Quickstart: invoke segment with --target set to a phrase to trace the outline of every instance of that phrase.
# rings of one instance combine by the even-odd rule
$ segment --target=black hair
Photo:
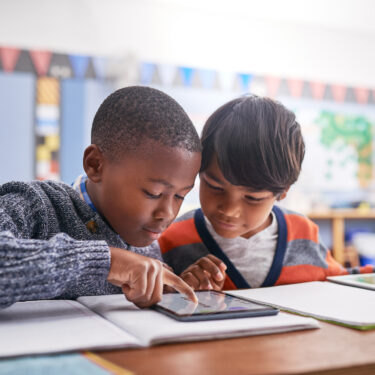
[[[210,116],[203,129],[201,138],[202,144],[202,158],[201,173],[207,168],[213,157],[217,157],[219,167],[225,178],[234,185],[249,187],[257,191],[272,191],[275,195],[283,192],[298,179],[305,152],[305,147],[300,126],[296,119],[294,114],[280,103],[267,97],[259,97],[255,95],[248,95],[233,100],[223,105]]]
[[[94,118],[91,133],[91,142],[97,145],[106,156],[112,159],[116,158],[128,151],[133,151],[138,149],[146,139],[152,139],[166,146],[175,147],[180,147],[192,152],[201,152],[200,140],[195,128],[185,111],[175,100],[166,94],[156,89],[143,86],[130,86],[116,91],[107,97],[99,108]]]

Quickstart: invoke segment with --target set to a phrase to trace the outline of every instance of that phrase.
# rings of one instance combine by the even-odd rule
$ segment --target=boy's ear
[[[83,166],[85,171],[88,178],[94,182],[100,182],[102,174],[104,158],[102,153],[97,145],[91,144],[85,149],[83,159]]]
[[[289,191],[290,187],[289,187],[285,189],[283,193],[280,194],[277,200],[280,201],[284,199],[287,195],[288,191]]]

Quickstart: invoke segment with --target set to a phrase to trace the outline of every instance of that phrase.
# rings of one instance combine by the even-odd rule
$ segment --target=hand
[[[222,290],[224,283],[226,275],[225,271],[227,267],[222,261],[213,255],[210,254],[206,256],[199,259],[193,264],[183,271],[180,276],[184,281],[196,290],[209,289],[218,290]]]
[[[161,300],[164,284],[169,285],[179,292],[186,295],[189,299],[195,303],[197,302],[197,298],[193,290],[179,277],[165,267],[163,267],[161,262],[155,259],[147,257],[122,249],[110,247],[111,257],[111,265],[107,279],[111,283],[122,288],[122,290],[128,300],[134,303],[141,308],[153,305]]]

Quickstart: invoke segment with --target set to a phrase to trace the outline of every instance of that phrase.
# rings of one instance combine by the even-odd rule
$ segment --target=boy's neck
[[[263,221],[265,222],[255,229],[248,232],[241,236],[242,237],[248,239],[255,235],[256,234],[262,231],[271,225],[273,218],[272,213],[270,212],[267,218],[265,221]]]

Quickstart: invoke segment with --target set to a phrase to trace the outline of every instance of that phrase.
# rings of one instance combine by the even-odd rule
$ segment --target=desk
[[[307,215],[310,219],[315,220],[332,220],[332,250],[334,258],[340,263],[344,264],[345,235],[345,220],[348,219],[375,219],[375,210],[344,209],[333,209],[335,210],[319,211],[315,211],[311,212]]]
[[[375,331],[362,332],[347,328],[321,322],[321,329],[309,330],[285,333],[224,340],[190,343],[164,345],[146,349],[97,352],[104,358],[116,364],[135,372],[140,375],[146,374],[159,375],[203,375],[208,374],[219,375],[223,374],[250,375],[303,374],[318,375],[375,375]]]

